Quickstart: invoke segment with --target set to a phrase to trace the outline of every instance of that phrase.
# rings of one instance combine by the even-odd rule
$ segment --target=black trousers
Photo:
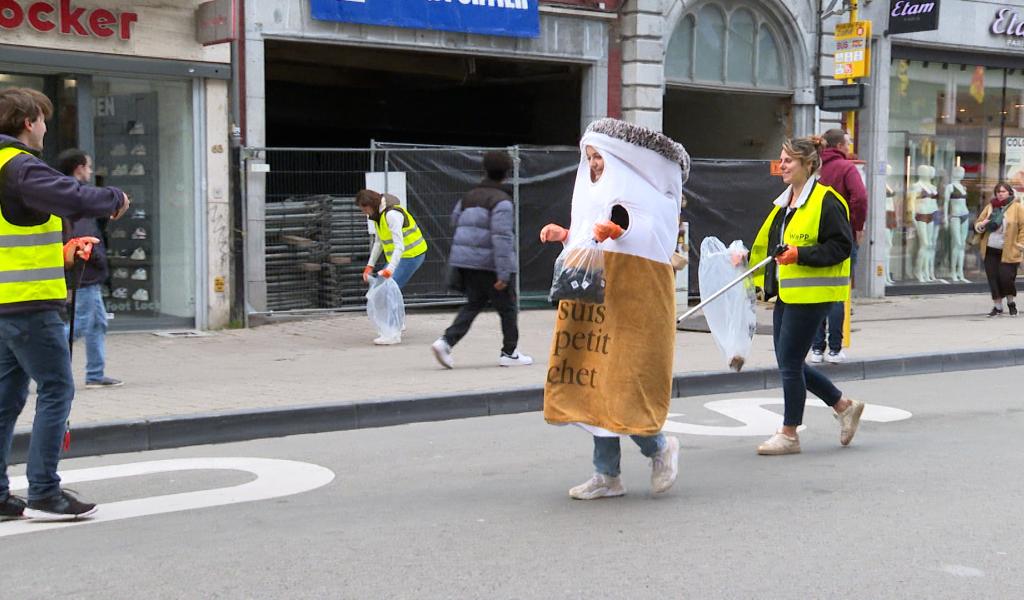
[[[984,260],[985,271],[993,300],[998,300],[1004,297],[1015,297],[1017,292],[1015,282],[1019,263],[1005,263],[1001,262],[1002,254],[1002,249],[987,248]]]
[[[518,330],[515,285],[514,281],[508,281],[508,287],[499,291],[493,287],[497,280],[496,272],[459,268],[467,300],[460,310],[451,326],[445,332],[444,337],[449,346],[455,346],[468,332],[477,315],[490,305],[497,311],[501,321],[503,337],[502,352],[511,355],[516,351],[519,334]]]

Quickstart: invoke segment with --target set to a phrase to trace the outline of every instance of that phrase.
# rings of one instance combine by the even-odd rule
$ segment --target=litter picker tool
[[[718,298],[731,288],[743,281],[749,276],[775,259],[780,254],[786,250],[786,245],[779,245],[772,254],[753,266],[743,273],[735,278],[709,297],[705,299],[682,315],[677,318],[677,323],[680,323],[700,310],[708,304]]]

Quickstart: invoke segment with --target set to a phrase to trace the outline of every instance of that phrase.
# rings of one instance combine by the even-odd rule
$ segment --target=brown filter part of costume
[[[561,300],[558,307],[544,394],[544,418],[550,424],[583,423],[603,428],[613,433],[648,436],[657,434],[666,420],[672,393],[672,376],[675,336],[675,289],[674,274],[671,265],[631,255],[605,251],[604,256],[606,291],[603,305]]]

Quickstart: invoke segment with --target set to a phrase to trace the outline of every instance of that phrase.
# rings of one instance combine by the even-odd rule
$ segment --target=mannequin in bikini
[[[915,266],[916,275],[919,282],[930,282],[935,281],[934,270],[936,231],[935,213],[939,211],[938,202],[939,193],[933,182],[935,171],[934,167],[927,165],[920,165],[917,169],[917,180],[912,184],[908,194],[908,199],[914,211],[914,224],[918,239],[918,247]]]
[[[956,166],[952,168],[951,183],[945,186],[944,195],[949,217],[951,248],[951,277],[954,282],[969,282],[964,275],[964,256],[969,227],[969,210],[967,204],[967,194],[966,189],[962,182],[965,175],[964,167]]]

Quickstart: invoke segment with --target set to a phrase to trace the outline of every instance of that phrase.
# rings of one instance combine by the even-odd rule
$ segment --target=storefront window
[[[1024,173],[1014,175],[1024,164],[1024,124],[1021,110],[1024,76],[1012,70],[975,65],[899,60],[893,62],[890,89],[890,127],[885,208],[889,250],[888,277],[894,285],[917,283],[944,285],[985,281],[984,270],[971,225],[992,195],[992,188],[998,181],[1016,177],[1015,185],[1024,195]]]
[[[184,81],[143,80],[97,77],[93,81],[93,108],[95,139],[95,171],[97,184],[121,188],[131,197],[132,207],[126,217],[106,224],[106,237],[109,247],[110,279],[103,291],[108,310],[115,315],[110,326],[120,328],[155,328],[192,326],[196,312],[196,255],[193,116],[191,85]]]

